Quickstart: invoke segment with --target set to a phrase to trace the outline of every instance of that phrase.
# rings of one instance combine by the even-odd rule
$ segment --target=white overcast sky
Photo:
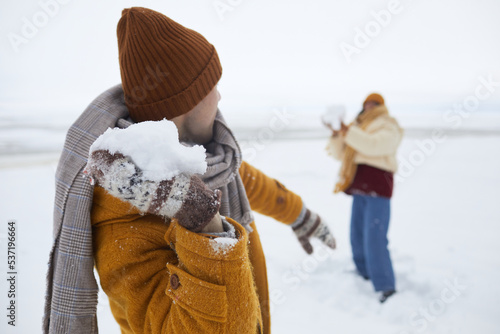
[[[15,52],[8,37],[14,34],[21,36],[26,20],[32,22],[42,10],[41,4],[57,0],[34,0],[12,1],[0,0],[0,112],[8,112],[22,106],[82,109],[99,93],[120,81],[116,35],[116,26],[123,8],[140,5],[159,11],[188,27],[200,31],[217,49],[224,67],[220,87],[223,99],[230,108],[277,106],[319,106],[335,103],[357,103],[372,91],[378,91],[395,104],[450,104],[463,101],[466,97],[473,94],[481,76],[500,82],[500,0],[400,0],[398,13],[392,15],[390,22],[348,63],[341,51],[341,42],[353,44],[356,27],[362,30],[374,20],[371,13],[386,9],[392,1],[312,0],[237,0],[85,1],[65,0],[66,4],[60,4],[54,16]],[[500,85],[485,103],[500,110]],[[215,8],[216,2],[232,5],[232,11],[224,12],[222,21]]]

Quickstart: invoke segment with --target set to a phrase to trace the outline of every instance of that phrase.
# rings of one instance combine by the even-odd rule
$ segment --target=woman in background
[[[390,201],[393,191],[393,174],[397,169],[396,153],[404,132],[396,120],[390,116],[383,97],[378,94],[370,94],[363,103],[363,109],[357,116],[354,122],[347,126],[342,122],[340,130],[334,130],[330,124],[324,124],[333,131],[327,147],[328,153],[342,162],[339,181],[335,187],[334,193],[343,192],[353,196],[350,236],[354,262],[358,272],[362,277],[372,282],[375,290],[381,292],[379,300],[383,303],[396,292],[394,273],[390,256],[387,246],[388,242],[387,235],[390,218]]]

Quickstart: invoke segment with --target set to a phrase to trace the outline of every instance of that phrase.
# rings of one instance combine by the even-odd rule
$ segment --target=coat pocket
[[[201,280],[193,276],[173,265],[167,263],[167,267],[170,273],[170,280],[165,291],[175,304],[184,309],[191,314],[209,320],[223,323],[227,321],[227,309],[228,305],[225,286],[218,285]]]

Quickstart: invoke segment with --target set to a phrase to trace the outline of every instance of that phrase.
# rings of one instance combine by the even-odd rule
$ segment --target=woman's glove
[[[177,219],[180,225],[194,232],[199,232],[207,225],[218,212],[221,202],[221,193],[218,189],[214,191],[208,188],[200,178],[194,175],[180,174],[170,179],[157,182],[144,179],[141,171],[128,156],[118,153],[111,154],[108,150],[97,150],[91,153],[84,173],[91,177],[91,182],[95,182],[106,190],[112,195],[133,205],[142,212]]]
[[[320,216],[308,209],[304,209],[295,222],[291,225],[293,230],[302,246],[305,251],[309,254],[313,254],[313,248],[310,242],[310,238],[313,237],[317,238],[327,246],[333,249],[336,249],[336,242],[334,237],[327,226],[327,225],[322,222]]]

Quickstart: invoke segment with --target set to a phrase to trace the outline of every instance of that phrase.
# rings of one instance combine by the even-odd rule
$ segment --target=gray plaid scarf
[[[47,278],[47,287],[43,326],[43,333],[98,333],[96,313],[98,288],[93,272],[94,264],[92,248],[92,232],[90,219],[93,194],[93,187],[83,176],[82,171],[86,164],[90,145],[109,127],[126,127],[133,123],[127,120],[128,111],[124,103],[123,89],[120,84],[111,88],[96,98],[69,129],[56,173],[56,192],[54,209],[53,246],[50,254]],[[219,111],[214,124],[214,140],[206,145],[208,169],[202,178],[211,189],[219,189],[223,192],[220,213],[234,219],[251,231],[249,224],[254,220],[243,184],[238,172],[242,160],[239,146]]]

